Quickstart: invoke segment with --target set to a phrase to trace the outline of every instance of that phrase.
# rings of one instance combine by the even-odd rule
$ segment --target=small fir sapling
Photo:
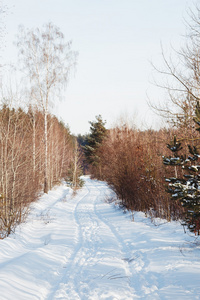
[[[175,177],[166,178],[166,182],[168,182],[167,192],[171,194],[172,200],[179,200],[184,208],[185,214],[183,225],[187,225],[190,231],[194,232],[196,234],[200,235],[200,172],[200,165],[198,165],[198,160],[200,156],[197,147],[188,145],[190,155],[186,159],[186,155],[179,155],[178,152],[182,149],[181,144],[177,140],[175,135],[173,142],[166,146],[173,152],[173,157],[163,157],[163,161],[164,165],[173,166],[175,167]],[[198,126],[197,131],[200,131],[200,108],[198,102],[196,110],[196,117],[193,119]],[[177,167],[180,167],[182,171],[177,174]]]

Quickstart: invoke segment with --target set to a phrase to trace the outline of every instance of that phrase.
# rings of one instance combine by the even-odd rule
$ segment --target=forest
[[[73,50],[71,42],[65,42],[63,34],[58,27],[51,23],[47,23],[41,28],[30,30],[20,27],[16,45],[19,51],[19,68],[25,73],[23,93],[20,98],[25,99],[26,105],[21,105],[17,95],[10,91],[10,86],[2,87],[0,117],[0,238],[4,238],[14,231],[17,225],[25,220],[31,202],[35,201],[41,193],[47,193],[51,188],[62,180],[67,181],[75,190],[82,185],[80,175],[89,174],[96,179],[106,181],[121,201],[121,208],[133,211],[142,211],[153,220],[157,217],[172,220],[179,220],[193,232],[200,235],[200,183],[199,148],[200,116],[199,96],[200,78],[200,57],[199,53],[200,41],[200,10],[197,6],[195,11],[190,13],[190,24],[188,24],[184,47],[175,52],[175,59],[167,58],[162,51],[164,69],[159,69],[154,65],[156,71],[167,78],[166,82],[162,82],[161,87],[168,91],[168,99],[158,106],[151,103],[151,108],[166,119],[166,126],[157,130],[150,129],[144,130],[139,129],[125,121],[113,128],[106,129],[106,124],[101,115],[96,116],[96,120],[90,121],[90,132],[86,135],[73,136],[66,125],[51,113],[50,106],[56,104],[69,79],[71,73],[77,62],[77,52]]]

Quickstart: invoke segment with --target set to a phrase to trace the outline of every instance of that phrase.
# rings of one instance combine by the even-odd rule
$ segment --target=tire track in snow
[[[91,213],[87,210],[87,206],[84,203],[85,200],[91,199],[90,193],[91,191],[86,184],[85,189],[87,189],[87,193],[79,199],[74,210],[73,215],[74,213],[74,218],[76,222],[78,230],[78,239],[76,248],[74,252],[71,256],[68,262],[65,266],[66,271],[63,274],[62,279],[58,282],[56,290],[47,298],[50,299],[60,299],[60,297],[65,297],[64,299],[68,297],[70,299],[84,299],[80,295],[79,289],[76,288],[80,284],[79,281],[81,271],[84,267],[85,263],[83,261],[88,259],[91,254],[91,250],[87,256],[86,254],[87,252],[85,248],[90,249],[88,242],[89,239],[86,232],[89,228],[87,226],[83,226],[82,218],[88,214],[89,216],[88,220],[91,220]],[[96,226],[100,225],[97,222]]]
[[[119,244],[122,250],[122,255],[121,259],[125,262],[127,270],[127,275],[130,279],[129,283],[131,287],[134,286],[133,282],[132,282],[134,277],[133,276],[132,268],[128,265],[134,261],[137,258],[132,256],[132,251],[126,244],[126,243],[122,237],[119,233],[116,228],[116,223],[115,226],[102,214],[104,213],[99,211],[97,205],[97,201],[94,206],[94,209],[96,214],[101,221],[105,223],[105,225],[109,227],[111,231],[118,241]],[[99,186],[97,183],[96,187],[99,191],[100,193],[99,198],[100,201],[104,201],[107,196],[108,198],[111,193],[110,194],[110,189],[106,187],[105,190],[99,188]]]
[[[155,275],[146,276],[148,267],[150,263],[147,252],[149,252],[149,249],[138,249],[134,251],[133,247],[130,247],[122,236],[118,231],[118,227],[116,223],[111,223],[108,219],[103,213],[104,212],[99,210],[100,206],[95,205],[96,212],[99,216],[99,218],[103,220],[109,226],[112,231],[116,236],[121,244],[123,249],[123,253],[125,253],[124,260],[129,265],[130,279],[130,285],[135,290],[136,296],[133,298],[137,298],[136,294],[137,295],[140,295],[139,298],[148,299],[154,299],[152,298],[148,298],[148,294],[155,292],[153,297],[158,300],[156,292],[158,283]],[[102,200],[107,196],[107,190],[109,194],[109,191],[105,187],[105,190],[101,189],[97,182],[96,188],[98,188],[100,192],[100,196]],[[146,225],[146,231],[148,232],[149,225]],[[145,241],[149,238],[145,233]],[[114,210],[112,213],[114,214]],[[133,238],[134,241],[134,235]]]
[[[81,196],[81,198],[77,200],[77,202],[74,208],[74,209],[73,213],[75,222],[76,222],[77,228],[78,233],[77,242],[71,255],[67,262],[65,262],[65,264],[60,267],[59,274],[59,278],[54,286],[51,287],[51,290],[47,298],[49,300],[57,299],[57,295],[59,300],[60,296],[59,293],[60,289],[62,293],[62,287],[66,282],[68,273],[70,274],[72,270],[72,265],[75,258],[81,246],[80,243],[81,238],[80,229],[75,217],[77,209],[78,209],[79,202],[83,199],[82,198],[86,197],[89,192],[88,188],[86,191],[86,193],[83,191],[81,191],[81,194],[84,193],[84,196]],[[77,300],[79,299],[79,296],[76,294],[74,294]],[[71,200],[74,201],[75,201],[75,199]],[[69,204],[72,205],[72,202]]]
[[[92,296],[92,290],[95,286],[97,291],[100,287],[102,282],[108,282],[112,280],[118,281],[117,286],[122,289],[122,295],[125,290],[129,289],[129,295],[132,295],[132,290],[129,284],[129,278],[131,273],[127,262],[122,259],[127,253],[123,241],[111,225],[98,213],[97,208],[98,203],[104,198],[104,193],[102,193],[102,188],[98,188],[94,181],[87,179],[84,187],[88,190],[87,194],[80,198],[77,203],[74,213],[74,218],[77,224],[79,233],[79,240],[76,249],[66,265],[66,272],[63,274],[61,282],[58,284],[57,289],[48,299],[61,299],[61,297],[67,297],[70,299],[82,299],[95,299],[89,297],[88,294]]]
[[[145,269],[147,267],[148,261],[147,257],[143,251],[138,251],[138,249],[134,256],[133,254],[134,252],[132,247],[128,246],[120,233],[118,232],[116,224],[113,225],[105,216],[103,213],[99,211],[97,205],[95,205],[95,208],[96,212],[100,219],[102,219],[110,228],[113,233],[117,238],[122,247],[122,252],[126,255],[122,258],[127,264],[129,269],[130,279],[130,285],[134,290],[135,288],[135,293],[139,295],[142,295],[142,297],[146,297],[147,296],[145,292],[145,284],[146,286],[146,290],[149,289],[153,289],[156,285],[155,280],[151,277],[147,282],[146,278],[146,274]],[[103,200],[107,195],[106,191],[107,192],[109,193],[109,189],[107,189],[103,190],[103,189],[99,187],[98,182],[95,188],[99,189],[100,193],[100,199]],[[114,214],[114,210],[112,213]]]

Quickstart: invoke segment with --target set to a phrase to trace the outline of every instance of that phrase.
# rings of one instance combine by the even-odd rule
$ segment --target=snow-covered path
[[[131,215],[126,214],[113,203],[107,203],[114,195],[105,183],[85,178],[85,185],[74,198],[70,189],[63,185],[54,189],[47,195],[43,195],[40,200],[32,205],[30,214],[26,222],[17,228],[16,233],[4,240],[0,241],[0,299],[18,300],[39,299],[97,300],[106,299],[114,300],[143,299],[200,299],[200,247],[194,242],[194,237],[184,234],[181,225],[175,222],[167,223],[157,226],[151,223],[149,219],[145,218],[143,213],[136,213],[134,223],[131,219]]]

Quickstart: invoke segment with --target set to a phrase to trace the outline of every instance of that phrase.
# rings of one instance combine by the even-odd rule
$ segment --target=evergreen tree
[[[185,214],[185,219],[183,225],[187,225],[190,231],[200,234],[200,172],[200,165],[198,165],[199,153],[197,147],[188,145],[190,155],[186,159],[186,155],[178,155],[178,152],[182,149],[180,141],[178,143],[175,136],[173,143],[166,146],[174,153],[173,157],[163,157],[163,164],[171,166],[175,166],[175,170],[179,165],[181,167],[182,171],[180,176],[177,175],[177,169],[175,172],[175,177],[168,178],[165,180],[169,183],[168,185],[167,192],[171,193],[172,200],[179,200],[184,208]],[[196,130],[200,132],[200,108],[198,103],[196,111],[196,116],[194,120],[198,127]]]
[[[87,136],[85,146],[83,146],[86,161],[92,168],[95,174],[93,174],[99,178],[101,177],[101,169],[100,158],[98,154],[99,147],[100,147],[106,135],[107,131],[105,127],[105,123],[102,119],[101,115],[97,115],[99,116],[96,116],[96,121],[90,122],[90,134]]]

